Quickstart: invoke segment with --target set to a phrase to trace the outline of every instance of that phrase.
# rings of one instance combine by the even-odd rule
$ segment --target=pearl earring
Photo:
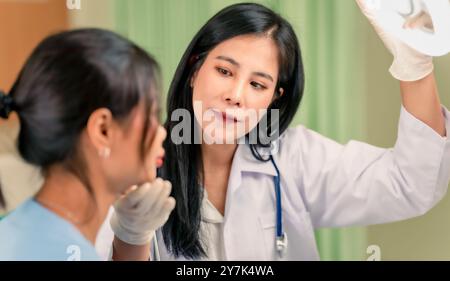
[[[99,152],[99,156],[105,159],[109,158],[111,151],[111,149],[109,147],[106,147],[102,148]]]

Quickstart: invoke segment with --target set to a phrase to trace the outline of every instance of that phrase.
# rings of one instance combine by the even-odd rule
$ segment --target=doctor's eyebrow
[[[237,61],[232,58],[226,56],[222,56],[221,54],[221,56],[217,56],[216,59],[226,61],[237,67],[240,67],[240,65]],[[253,75],[259,76],[263,78],[267,79],[273,82],[274,80],[272,76],[268,74],[263,72],[258,71],[256,72],[252,72]]]

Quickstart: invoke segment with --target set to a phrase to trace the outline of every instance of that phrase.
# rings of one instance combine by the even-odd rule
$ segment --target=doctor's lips
[[[243,120],[243,118],[236,116],[232,114],[228,113],[224,111],[217,110],[213,110],[213,111],[218,119],[221,118],[222,122],[226,123],[227,122],[231,122],[235,123],[242,122]]]

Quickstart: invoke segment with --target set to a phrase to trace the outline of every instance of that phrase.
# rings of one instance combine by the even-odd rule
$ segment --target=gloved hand
[[[175,199],[170,197],[171,187],[171,183],[158,178],[154,182],[144,184],[129,192],[114,204],[115,211],[110,221],[111,226],[113,231],[118,238],[124,242],[134,245],[144,245],[150,242],[154,235],[155,231],[163,225],[167,220],[171,212],[175,206]]]
[[[369,4],[371,0],[356,0],[356,1],[364,15],[367,17],[377,33],[394,57],[393,62],[389,70],[393,77],[401,81],[416,81],[422,79],[432,72],[434,68],[433,64],[432,57],[422,54],[403,43],[399,40],[391,36],[381,28],[377,21],[373,10],[374,6]],[[423,14],[418,18],[411,19],[405,23],[405,28],[418,28],[422,26],[431,26],[431,20],[427,14]]]

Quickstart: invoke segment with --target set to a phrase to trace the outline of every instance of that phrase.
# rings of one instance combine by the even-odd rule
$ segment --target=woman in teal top
[[[0,92],[0,116],[7,119],[12,111],[17,112],[21,127],[17,143],[20,154],[28,163],[41,167],[45,180],[43,186],[36,195],[0,221],[0,260],[99,260],[94,245],[98,231],[105,219],[111,205],[119,198],[126,197],[141,211],[146,208],[148,202],[132,202],[135,195],[150,194],[157,207],[147,211],[168,215],[174,206],[174,200],[170,196],[170,184],[161,180],[156,180],[156,167],[160,165],[164,150],[161,146],[166,134],[157,117],[157,87],[158,67],[156,62],[143,50],[127,40],[111,32],[97,29],[83,29],[53,35],[44,40],[34,51],[26,63],[9,94]],[[134,184],[141,187],[130,189]]]

